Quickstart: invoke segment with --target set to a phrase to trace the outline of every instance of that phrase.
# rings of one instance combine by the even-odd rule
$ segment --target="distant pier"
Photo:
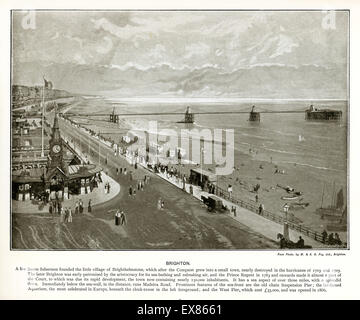
[[[179,121],[176,123],[182,123],[193,124],[195,122],[195,118],[193,113],[192,113],[190,108],[188,105],[184,116],[184,120],[183,121]]]
[[[308,110],[305,111],[305,120],[316,121],[340,121],[342,117],[342,111],[338,110],[324,109],[317,109],[312,105],[311,105]]]
[[[255,107],[253,104],[252,109],[249,115],[249,121],[256,122],[260,122],[260,114],[261,113],[257,112],[254,111]]]
[[[115,114],[115,108],[113,108],[113,111],[110,115],[110,122],[115,123],[119,123],[119,115]]]

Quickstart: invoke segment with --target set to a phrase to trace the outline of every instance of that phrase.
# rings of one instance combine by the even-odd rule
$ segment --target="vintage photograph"
[[[228,250],[349,249],[348,175],[349,108],[349,10],[324,11],[214,10],[130,10],[126,11],[74,10],[12,10],[11,15],[11,227],[11,250]]]

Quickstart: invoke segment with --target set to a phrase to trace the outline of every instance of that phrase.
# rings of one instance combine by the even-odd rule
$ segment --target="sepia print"
[[[12,10],[11,54],[11,250],[136,250],[331,249],[348,248],[348,86],[349,11],[343,11],[104,11]]]

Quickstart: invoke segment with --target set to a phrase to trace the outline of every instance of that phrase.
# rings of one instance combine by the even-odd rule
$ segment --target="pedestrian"
[[[129,196],[132,196],[133,190],[131,185],[129,188]]]
[[[340,238],[338,233],[335,233],[335,244],[340,245],[342,244],[342,242]]]
[[[159,198],[157,204],[157,209],[160,210],[162,205],[162,200],[163,199]]]
[[[233,193],[232,184],[231,186],[229,183],[228,188],[229,197],[232,198],[232,191]]]
[[[124,173],[123,172],[123,168],[121,166],[120,170],[120,174]]]
[[[297,247],[300,248],[304,248],[305,245],[304,242],[303,238],[300,236],[299,235],[299,239],[297,243]]]
[[[72,212],[70,207],[69,209],[67,222],[72,223]]]
[[[261,215],[263,213],[264,209],[264,208],[263,204],[260,204],[259,209],[259,215]]]
[[[82,199],[80,199],[79,204],[79,213],[82,214],[83,212],[84,206],[83,208],[83,203]]]
[[[52,200],[52,214],[56,214],[57,210],[57,201],[56,200]]]
[[[127,175],[127,170],[128,169],[124,168],[124,175]]]
[[[68,220],[69,213],[69,209],[70,208],[66,207],[65,212],[64,222],[67,222]]]
[[[133,192],[133,196],[136,196],[136,189],[134,188]]]
[[[126,217],[124,212],[122,211],[121,210],[120,220],[120,224],[122,225],[126,225],[127,223]]]
[[[60,223],[63,223],[65,218],[65,211],[63,207],[62,206],[60,213]]]
[[[110,187],[111,189],[110,183],[108,183],[108,193],[110,193]]]
[[[57,213],[60,214],[61,212],[62,206],[60,200],[58,200],[57,205],[58,209]]]
[[[141,181],[138,181],[137,187],[138,191],[139,191],[141,187],[140,188],[141,184]]]
[[[104,187],[104,192],[106,195],[107,191],[107,184],[105,182]]]
[[[121,218],[120,212],[118,209],[115,214],[115,225],[120,225],[120,216]]]
[[[328,235],[325,229],[324,230],[322,233],[322,242],[325,243],[326,243],[327,237]]]
[[[161,204],[161,210],[163,210],[165,205],[164,201],[162,201]]]
[[[79,212],[79,201],[77,200],[75,204],[75,214],[76,216]]]
[[[92,200],[90,199],[89,198],[88,207],[88,212],[89,214],[92,210],[91,204]]]
[[[256,204],[258,202],[259,198],[257,194],[256,193],[255,198]]]
[[[116,169],[116,175],[120,174],[119,173],[119,169],[117,167]]]

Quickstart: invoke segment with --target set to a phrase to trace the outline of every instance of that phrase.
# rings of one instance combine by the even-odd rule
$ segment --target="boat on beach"
[[[295,200],[299,198],[301,196],[299,195],[295,195],[291,196],[282,196],[281,199],[284,200]]]

